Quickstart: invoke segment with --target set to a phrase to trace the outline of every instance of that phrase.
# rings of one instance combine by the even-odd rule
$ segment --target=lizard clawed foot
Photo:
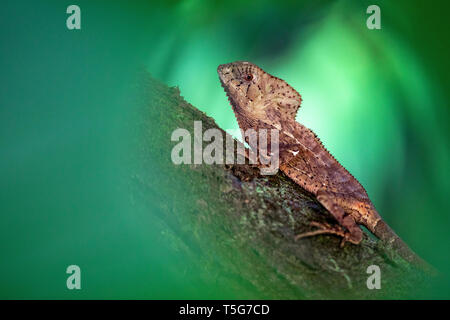
[[[311,222],[309,225],[320,228],[317,230],[303,233],[295,236],[295,240],[301,239],[303,238],[310,237],[322,234],[333,234],[338,236],[342,238],[342,240],[340,246],[343,247],[345,243],[346,242],[348,241],[352,242],[350,239],[350,234],[347,232],[341,227],[337,225],[338,226],[333,226],[327,223]]]

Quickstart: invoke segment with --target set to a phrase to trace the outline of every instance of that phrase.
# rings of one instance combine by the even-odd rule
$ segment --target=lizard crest
[[[294,120],[297,112],[301,104],[301,98],[300,94],[284,81],[265,72],[257,66],[249,62],[240,61],[227,64],[219,65],[218,70],[219,78],[228,96],[241,128],[248,126],[243,125],[243,117],[250,118],[267,122],[279,128],[281,120]]]

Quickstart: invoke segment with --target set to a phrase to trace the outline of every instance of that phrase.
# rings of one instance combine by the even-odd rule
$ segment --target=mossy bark
[[[262,176],[255,167],[244,165],[174,165],[171,159],[171,151],[176,142],[171,142],[171,133],[178,128],[185,128],[193,134],[193,121],[202,121],[203,130],[218,127],[212,119],[185,101],[177,88],[171,88],[144,73],[139,81],[139,108],[130,125],[133,129],[133,138],[130,144],[133,166],[131,189],[133,201],[154,212],[164,221],[168,231],[165,235],[177,251],[190,259],[187,268],[196,270],[204,282],[214,282],[218,291],[225,287],[237,293],[223,298],[268,298],[273,299],[326,298],[402,298],[414,296],[427,277],[399,259],[367,234],[360,245],[347,244],[341,249],[338,236],[322,235],[295,241],[295,235],[312,230],[311,221],[333,221],[328,212],[309,194],[280,172],[273,176]],[[375,264],[381,268],[381,290],[368,290],[366,283],[368,278],[367,267]]]

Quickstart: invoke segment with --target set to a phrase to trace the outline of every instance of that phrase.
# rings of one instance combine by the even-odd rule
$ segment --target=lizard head
[[[258,87],[261,81],[261,77],[263,76],[263,71],[255,65],[251,63],[242,61],[235,62],[221,65],[220,64],[217,70],[222,85],[225,90],[233,108],[234,109],[250,110],[252,103],[261,98],[262,94]]]
[[[250,118],[253,120],[259,120],[270,123],[277,124],[283,119],[290,119],[295,120],[296,113],[301,104],[301,95],[290,86],[286,82],[267,73],[257,66],[249,62],[241,61],[220,65],[217,69],[221,84],[225,90],[239,122],[243,123],[242,118]]]

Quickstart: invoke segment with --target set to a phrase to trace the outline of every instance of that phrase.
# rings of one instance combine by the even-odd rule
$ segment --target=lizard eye
[[[249,73],[250,74],[246,74],[244,77],[245,80],[249,81],[253,80],[253,75]]]

